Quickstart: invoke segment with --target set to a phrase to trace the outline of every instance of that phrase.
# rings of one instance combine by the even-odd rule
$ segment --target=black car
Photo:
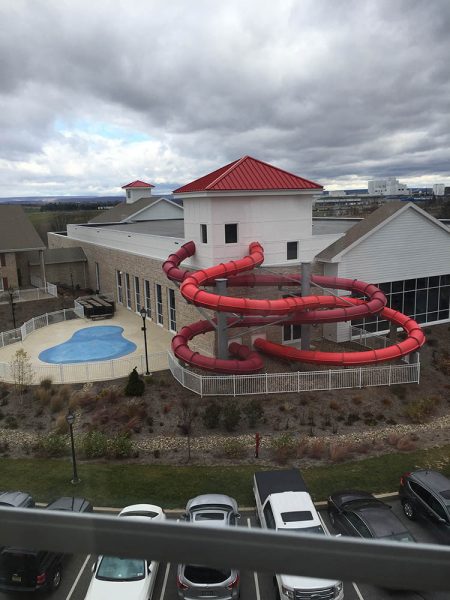
[[[28,592],[40,590],[53,591],[59,587],[61,580],[62,565],[65,554],[43,550],[34,550],[11,547],[4,547],[0,554],[0,591],[24,591]],[[85,498],[61,497],[48,505],[45,510],[53,510],[75,512],[92,512],[92,506]]]
[[[328,512],[330,520],[335,529],[344,535],[366,538],[393,540],[408,542],[415,542],[414,538],[392,511],[390,506],[377,499],[372,494],[362,491],[351,490],[333,493],[328,499]]]
[[[403,474],[400,480],[399,494],[405,515],[413,521],[418,515],[428,520],[438,537],[447,542],[447,544],[450,540],[450,479],[438,472],[430,470],[420,470],[413,472],[408,472]]]

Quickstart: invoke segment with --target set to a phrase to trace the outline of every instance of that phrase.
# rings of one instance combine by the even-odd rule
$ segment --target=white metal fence
[[[32,285],[36,287],[46,291],[48,294],[56,297],[57,295],[57,286],[54,284],[47,282],[46,283],[44,287],[43,282],[41,278],[37,276],[33,275],[30,276],[30,281]]]
[[[168,352],[169,356],[168,364],[173,376],[180,384],[201,396],[229,395],[233,396],[259,394],[304,392],[325,390],[358,388],[387,385],[414,383],[419,383],[420,373],[420,363],[401,365],[387,365],[379,367],[365,367],[350,369],[337,369],[318,371],[283,373],[264,373],[252,375],[206,376],[195,373],[183,367],[172,354]]]
[[[77,315],[73,308],[56,311],[35,317],[26,322],[19,328],[5,332],[0,332],[0,348],[11,344],[25,340],[28,335],[37,330],[43,327],[60,322],[77,318]]]
[[[57,289],[55,285],[48,282],[45,287],[41,287],[25,289],[14,289],[12,293],[12,299],[14,303],[21,302],[26,302],[44,299],[48,299],[49,295],[57,298]],[[5,292],[0,292],[0,303],[11,303],[11,298],[9,292],[3,291]]]
[[[128,357],[105,361],[64,364],[31,364],[31,384],[37,384],[44,379],[50,378],[54,384],[74,383],[81,383],[99,381],[105,381],[125,377],[136,367],[140,373],[146,373],[145,354]],[[163,352],[148,355],[149,372],[159,371],[168,369],[167,352]],[[0,380],[11,383],[14,381],[10,363],[0,363]]]

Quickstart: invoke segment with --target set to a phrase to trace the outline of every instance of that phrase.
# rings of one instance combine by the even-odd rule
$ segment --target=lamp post
[[[150,374],[149,370],[148,359],[147,337],[146,319],[147,315],[147,309],[143,306],[140,311],[140,315],[141,315],[143,321],[143,325],[141,329],[143,331],[144,337],[145,354],[146,368],[146,375]]]
[[[14,329],[16,329],[15,306],[14,302],[15,298],[14,294],[15,294],[14,288],[10,287],[6,290],[9,295],[11,309]]]
[[[70,435],[71,441],[72,463],[73,469],[73,477],[71,481],[72,484],[76,484],[80,482],[80,479],[78,478],[76,461],[74,441],[73,430],[73,426],[75,419],[75,415],[69,411],[66,416],[66,420],[69,426]]]

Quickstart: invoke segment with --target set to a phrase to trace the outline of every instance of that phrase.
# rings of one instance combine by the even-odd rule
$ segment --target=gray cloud
[[[125,132],[140,133],[159,145],[148,149],[147,177],[158,177],[162,184],[175,181],[183,183],[246,153],[323,182],[394,175],[404,178],[450,179],[449,122],[450,77],[448,72],[450,4],[445,0],[428,3],[410,1],[324,0],[282,3],[281,8],[269,2],[209,2],[115,1],[19,0],[0,4],[0,139],[0,195],[27,193],[31,188],[62,191],[64,184],[75,194],[93,188],[108,191],[132,174],[132,157],[139,177],[144,166]],[[112,136],[107,134],[104,142],[82,132],[97,123],[124,131],[116,146],[108,145]],[[89,167],[81,174],[73,165],[89,156]]]

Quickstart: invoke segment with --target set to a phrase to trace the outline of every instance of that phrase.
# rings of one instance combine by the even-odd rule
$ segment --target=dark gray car
[[[328,499],[328,512],[330,520],[336,530],[345,535],[367,538],[394,540],[408,542],[415,542],[414,538],[408,530],[392,511],[390,506],[375,498],[372,494],[362,491],[351,490],[333,493]]]
[[[450,480],[441,473],[431,470],[418,470],[414,472],[404,473],[400,480],[399,494],[404,512],[409,519],[414,520],[417,516],[424,517],[427,522],[438,538],[445,543],[450,543]]]
[[[239,572],[234,569],[220,569],[196,565],[179,565],[177,573],[177,587],[180,600],[204,600],[205,596],[221,600],[235,600],[239,597],[240,589]],[[187,503],[186,512],[183,517],[185,521],[199,526],[220,527],[236,526],[239,518],[237,503],[233,498],[222,494],[207,494],[193,498]]]

